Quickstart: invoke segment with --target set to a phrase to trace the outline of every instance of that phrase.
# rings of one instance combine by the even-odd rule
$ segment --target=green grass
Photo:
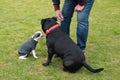
[[[21,44],[29,38],[30,38],[33,33],[37,31],[42,31],[40,25],[40,21],[42,18],[51,17],[55,15],[55,13],[51,1],[39,0],[19,0],[21,1],[15,0],[1,0],[0,3],[0,80],[119,80],[120,68],[120,15],[120,11],[119,4],[120,6],[119,0],[95,0],[95,1],[90,17],[90,22],[89,35],[87,44],[86,55],[86,59],[89,64],[95,68],[102,67],[106,68],[103,72],[95,74],[90,72],[84,68],[83,68],[76,73],[74,74],[63,72],[62,69],[63,68],[62,63],[60,59],[53,59],[51,64],[47,67],[42,67],[42,63],[46,61],[47,54],[46,41],[45,37],[39,41],[36,51],[38,54],[39,59],[35,59],[31,56],[26,60],[19,60],[17,51]],[[76,14],[75,12],[71,25],[71,37],[76,43]],[[65,0],[60,0],[63,1]]]

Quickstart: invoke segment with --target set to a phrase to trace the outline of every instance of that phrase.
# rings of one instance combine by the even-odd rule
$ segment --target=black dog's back
[[[74,58],[78,58],[83,59],[81,58],[85,55],[81,54],[77,54],[80,52],[82,53],[82,52],[78,46],[73,42],[71,38],[68,38],[70,37],[66,34],[62,32],[56,32],[56,34],[59,33],[60,35],[59,36],[57,35],[58,36],[54,43],[55,53],[57,53],[59,55],[63,54],[62,58],[63,57],[68,57],[70,54],[70,57]]]

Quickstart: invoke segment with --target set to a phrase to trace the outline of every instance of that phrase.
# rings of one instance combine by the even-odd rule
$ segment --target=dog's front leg
[[[20,55],[19,59],[28,59],[26,57],[27,55],[28,54],[21,56]]]
[[[48,52],[48,57],[46,62],[42,64],[45,66],[48,66],[50,63],[53,56],[53,54],[54,54],[52,49],[49,49]]]
[[[36,54],[35,50],[32,50],[32,53],[34,58],[38,58],[36,55]]]

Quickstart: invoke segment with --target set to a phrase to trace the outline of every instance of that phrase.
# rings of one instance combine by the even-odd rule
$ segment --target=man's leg
[[[84,51],[86,47],[86,45],[88,34],[89,27],[89,23],[88,19],[89,21],[89,16],[92,6],[94,2],[94,0],[86,0],[84,9],[80,12],[77,13],[77,22],[78,20],[77,27],[77,33],[76,31],[77,37],[77,43],[80,48]]]
[[[70,31],[69,33],[70,27],[71,19],[73,15],[75,4],[76,6],[76,1],[72,0],[65,0],[63,7],[62,12],[64,19],[64,21],[61,21],[61,27],[62,31],[68,34],[69,36]]]

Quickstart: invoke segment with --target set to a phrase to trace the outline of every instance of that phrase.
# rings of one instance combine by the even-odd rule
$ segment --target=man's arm
[[[60,5],[59,7],[60,3],[60,0],[52,0],[54,7],[55,11],[58,10],[60,10]]]
[[[53,2],[54,8],[56,13],[56,17],[60,20],[63,21],[64,19],[64,18],[61,11],[60,10],[60,0],[52,0]]]
[[[60,0],[52,0],[53,4],[60,4]]]

